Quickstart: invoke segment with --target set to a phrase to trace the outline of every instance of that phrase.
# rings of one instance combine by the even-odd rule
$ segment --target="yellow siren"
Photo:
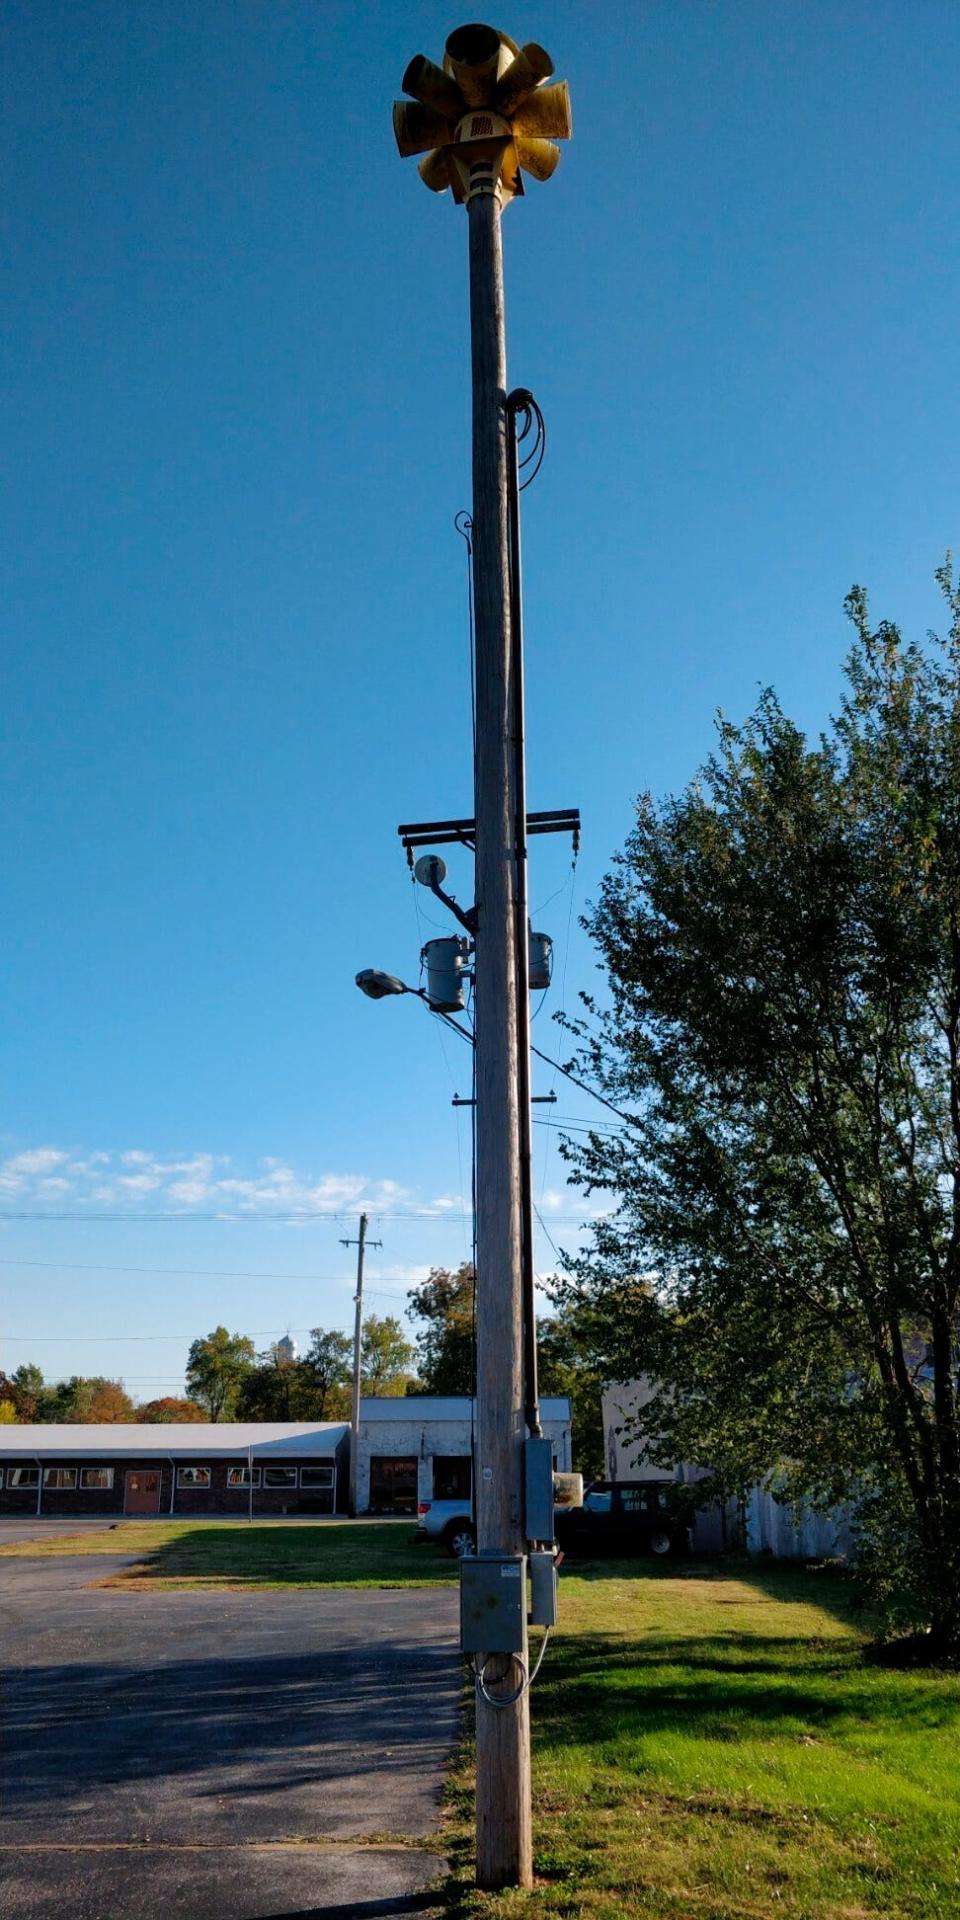
[[[401,156],[423,155],[418,169],[425,184],[436,193],[450,188],[456,201],[463,204],[479,193],[496,194],[503,203],[523,192],[522,172],[542,181],[552,176],[561,156],[556,142],[572,137],[572,121],[567,83],[545,84],[554,71],[550,56],[535,42],[520,47],[507,35],[475,22],[455,30],[447,39],[442,69],[421,54],[414,57],[403,75],[402,86],[409,99],[397,101],[393,109],[394,133]]]

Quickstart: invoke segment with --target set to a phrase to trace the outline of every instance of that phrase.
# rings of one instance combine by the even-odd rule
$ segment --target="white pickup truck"
[[[470,1499],[446,1498],[418,1502],[416,1539],[429,1539],[441,1542],[452,1556],[458,1558],[475,1552],[476,1536]]]
[[[425,1499],[418,1503],[416,1539],[421,1541],[429,1539],[440,1542],[454,1558],[460,1558],[476,1551],[476,1533],[471,1500],[467,1497]],[[583,1500],[583,1477],[578,1473],[554,1473],[555,1519],[572,1507],[579,1507]]]

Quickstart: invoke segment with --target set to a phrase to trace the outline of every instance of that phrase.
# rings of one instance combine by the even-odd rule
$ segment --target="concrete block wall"
[[[470,1418],[442,1419],[416,1418],[416,1400],[397,1400],[397,1419],[378,1419],[365,1422],[361,1416],[357,1463],[357,1509],[359,1514],[370,1510],[370,1465],[372,1456],[413,1457],[417,1460],[417,1500],[424,1501],[433,1498],[433,1457],[463,1457],[472,1454],[472,1434]],[[544,1419],[544,1431],[554,1444],[559,1471],[571,1470],[571,1443],[569,1422]]]

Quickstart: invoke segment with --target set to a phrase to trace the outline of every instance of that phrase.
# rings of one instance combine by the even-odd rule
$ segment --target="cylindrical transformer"
[[[528,955],[529,987],[531,991],[543,990],[549,987],[551,981],[553,944],[550,935],[528,930]]]
[[[422,949],[421,959],[426,970],[426,997],[431,1007],[440,1012],[452,1012],[463,1010],[465,1003],[463,976],[469,954],[469,942],[465,937],[453,936],[433,939],[427,942]]]

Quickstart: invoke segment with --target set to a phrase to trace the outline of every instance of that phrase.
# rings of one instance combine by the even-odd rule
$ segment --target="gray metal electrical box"
[[[531,1596],[529,1624],[552,1628],[557,1618],[557,1577],[555,1557],[553,1551],[534,1551],[528,1556]]]
[[[552,1441],[547,1437],[528,1437],[525,1442],[525,1534],[528,1541],[552,1541],[554,1537],[553,1459]]]
[[[464,1557],[460,1562],[460,1600],[461,1648],[464,1653],[521,1653],[525,1644],[526,1602],[526,1555],[486,1554]]]

